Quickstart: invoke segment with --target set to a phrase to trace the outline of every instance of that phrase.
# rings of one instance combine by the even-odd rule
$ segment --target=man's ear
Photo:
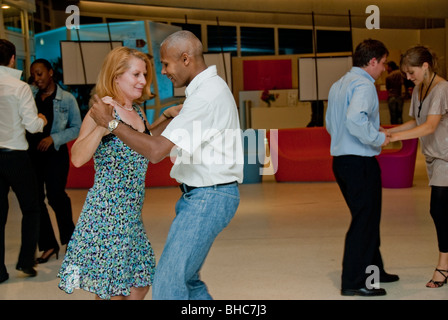
[[[371,66],[375,66],[378,62],[378,61],[375,57],[373,58],[369,61],[369,65]]]
[[[190,57],[189,57],[188,53],[184,53],[186,52],[182,53],[181,57],[182,61],[183,62],[185,66],[189,65],[190,61]]]
[[[8,67],[13,68],[15,67],[15,61],[16,63],[15,56],[16,55],[12,55],[10,61],[8,65]]]

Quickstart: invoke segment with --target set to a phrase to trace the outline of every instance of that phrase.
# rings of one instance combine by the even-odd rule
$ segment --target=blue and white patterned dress
[[[67,247],[67,251],[58,275],[60,277],[59,288],[68,293],[72,293],[74,289],[80,288],[98,295],[101,299],[109,299],[113,296],[121,295],[129,296],[131,287],[144,287],[152,284],[155,267],[155,257],[142,222],[141,215],[145,192],[145,177],[148,165],[148,160],[130,148],[114,135],[110,134],[103,138],[93,157],[96,173],[93,187],[89,190],[81,213],[70,241]]]

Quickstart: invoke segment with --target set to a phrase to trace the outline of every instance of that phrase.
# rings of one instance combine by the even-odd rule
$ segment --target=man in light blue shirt
[[[381,151],[381,147],[386,140],[385,133],[379,131],[380,122],[378,97],[376,89],[374,85],[375,80],[365,69],[354,66],[351,70],[332,86],[329,94],[327,114],[326,115],[327,129],[332,137],[330,151],[332,156],[351,155],[365,156],[369,157],[378,155]]]
[[[380,127],[379,105],[377,92],[374,83],[385,70],[385,65],[388,54],[387,48],[380,41],[368,39],[358,45],[353,56],[353,68],[334,84],[330,89],[326,117],[326,126],[331,138],[331,146],[330,151],[333,158],[333,170],[337,182],[349,208],[352,218],[350,226],[346,235],[342,274],[341,295],[347,295],[372,296],[385,295],[386,291],[381,288],[376,288],[368,281],[370,274],[368,266],[376,266],[379,273],[379,282],[386,282],[398,281],[399,277],[385,272],[379,248],[380,244],[380,227],[382,192],[381,173],[376,157],[381,151],[381,147],[387,144],[390,139]]]

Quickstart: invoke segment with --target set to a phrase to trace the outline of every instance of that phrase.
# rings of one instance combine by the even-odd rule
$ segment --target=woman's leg
[[[149,286],[145,286],[147,287],[133,287],[131,288],[131,292],[129,296],[125,296],[121,295],[117,296],[113,296],[110,300],[143,300],[149,291]],[[101,299],[98,295],[95,295],[95,300],[103,300],[105,299]]]
[[[131,293],[129,296],[125,297],[127,301],[128,300],[143,300],[149,291],[149,286],[145,286],[147,287],[132,287],[131,289]]]
[[[445,253],[439,252],[439,258],[437,266],[432,278],[432,281],[429,281],[426,286],[432,288],[436,288],[440,286],[435,283],[440,282],[444,282],[446,278],[448,275],[448,253]],[[442,271],[437,271],[437,270],[441,270]]]
[[[448,208],[447,204],[448,194],[448,187],[431,186],[431,193],[430,212],[435,224],[438,242],[439,254],[439,260],[436,269],[441,270],[448,270]],[[427,286],[432,288],[438,286],[433,282],[443,282],[446,278],[442,275],[448,276],[448,272],[440,272],[435,269],[432,279],[432,281],[428,282]]]

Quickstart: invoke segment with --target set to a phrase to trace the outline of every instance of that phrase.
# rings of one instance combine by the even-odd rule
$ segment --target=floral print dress
[[[155,267],[155,257],[142,222],[141,215],[145,192],[145,178],[148,165],[148,160],[130,148],[114,135],[110,134],[103,138],[93,157],[96,171],[93,187],[89,190],[81,213],[70,241],[67,247],[67,251],[58,275],[60,279],[59,288],[70,294],[78,288],[97,294],[101,299],[109,299],[113,296],[121,295],[129,296],[131,287],[143,287],[152,285]]]

